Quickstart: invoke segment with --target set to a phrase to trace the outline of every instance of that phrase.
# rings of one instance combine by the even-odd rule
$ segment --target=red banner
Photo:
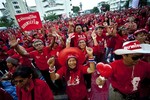
[[[30,12],[32,13],[27,13],[23,14],[15,15],[17,21],[20,27],[23,31],[27,31],[31,30],[38,29],[42,28],[42,23],[40,19],[39,13],[37,12]]]

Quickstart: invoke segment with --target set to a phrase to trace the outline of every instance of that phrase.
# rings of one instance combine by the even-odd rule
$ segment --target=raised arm
[[[87,70],[88,73],[93,73],[95,70],[95,63],[93,53],[93,49],[90,47],[86,47],[86,49],[89,59],[89,64],[90,62],[89,67]]]
[[[56,69],[54,65],[55,63],[55,59],[56,58],[53,57],[49,58],[49,60],[47,62],[49,66],[49,70],[50,76],[52,80],[56,80],[59,79],[60,75],[56,73],[55,74]]]
[[[96,36],[95,30],[94,30],[91,35],[92,38],[94,43],[94,46],[97,46],[98,44],[97,39],[96,41],[97,34]]]
[[[29,56],[29,54],[25,49],[25,48],[19,45],[18,42],[18,41],[14,35],[10,35],[9,38],[9,43],[10,47],[14,48],[20,55],[25,56]]]

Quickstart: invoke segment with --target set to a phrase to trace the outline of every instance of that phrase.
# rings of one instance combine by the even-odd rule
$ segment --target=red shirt
[[[47,60],[49,59],[50,55],[49,54],[50,50],[49,47],[44,47],[43,50],[43,52],[39,52],[36,50],[29,53],[31,58],[33,58],[34,59],[37,66],[40,70],[48,70],[49,66],[48,67]]]
[[[105,39],[106,37],[102,35],[102,36],[97,35],[96,39],[99,45],[99,50],[100,48],[99,52],[104,53],[105,47]]]
[[[111,77],[111,81],[113,88],[115,88],[119,90],[121,92],[125,94],[129,94],[139,90],[139,88],[141,80],[142,80],[146,77],[150,78],[150,65],[149,67],[148,63],[141,61],[138,62],[134,67],[135,68],[132,68],[128,66],[124,65],[122,58],[121,60],[117,60],[111,63],[111,65],[113,69],[113,73]]]
[[[74,100],[83,100],[85,97],[86,99],[87,93],[85,82],[83,76],[83,74],[87,74],[87,70],[88,66],[84,66],[80,65],[77,69],[75,68],[76,71],[72,70],[74,71],[69,71],[69,70],[67,71],[68,68],[63,66],[63,67],[60,68],[57,72],[60,76],[61,77],[65,76],[63,77],[65,77],[65,81],[67,82],[66,91],[69,98],[69,99]]]
[[[32,100],[32,94],[31,96],[32,93],[31,92],[34,88],[34,100],[54,100],[54,98],[52,92],[49,87],[46,83],[47,82],[43,82],[45,81],[39,79],[35,79],[35,80],[30,82],[29,90],[27,91],[22,88],[16,87],[17,97],[18,95],[18,100]]]
[[[71,44],[73,41],[73,46],[76,47],[78,46],[78,42],[79,38],[84,38],[87,42],[87,37],[85,33],[77,34],[79,33],[74,33],[75,37],[73,38]]]
[[[106,41],[107,47],[110,48],[114,48],[116,43],[115,38],[114,36],[107,36]]]

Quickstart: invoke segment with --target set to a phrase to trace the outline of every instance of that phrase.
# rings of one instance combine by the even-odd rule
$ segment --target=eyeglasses
[[[138,60],[144,57],[143,56],[143,55],[139,55],[141,56],[134,56],[133,55],[132,60],[136,61],[134,60]]]
[[[34,45],[35,47],[43,45],[42,43],[38,43],[40,44],[36,44]]]

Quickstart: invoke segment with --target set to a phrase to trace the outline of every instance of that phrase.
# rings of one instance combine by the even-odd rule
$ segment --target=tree
[[[46,20],[53,21],[58,19],[59,18],[58,15],[57,15],[54,13],[49,13],[51,14],[46,15],[48,16],[44,15],[44,20]]]
[[[139,7],[146,6],[147,4],[147,0],[139,0]],[[124,6],[126,9],[129,7],[129,3],[133,1],[131,0],[127,0]]]
[[[75,13],[78,13],[80,9],[81,8],[77,6],[73,6],[72,10],[74,14]]]
[[[132,0],[128,0],[124,3],[126,4],[124,6],[127,10],[129,6],[129,4],[131,1]]]
[[[92,9],[92,13],[99,13],[99,11],[98,7],[95,7]]]
[[[102,4],[101,10],[104,12],[109,11],[110,11],[110,5],[108,4]]]
[[[12,19],[8,19],[7,16],[2,16],[0,19],[0,27],[12,27],[12,26],[14,23],[14,19],[10,18]]]

